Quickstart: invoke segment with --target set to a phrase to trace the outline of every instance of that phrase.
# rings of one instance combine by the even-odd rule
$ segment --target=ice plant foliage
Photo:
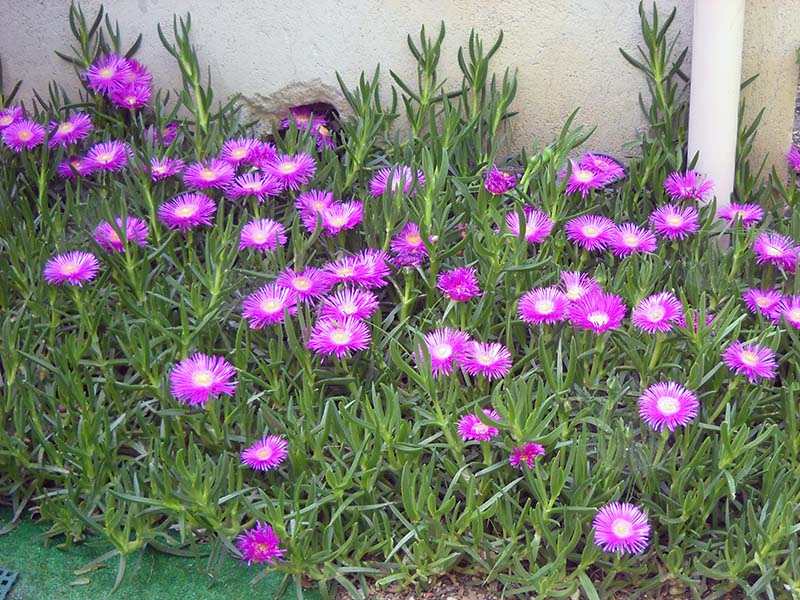
[[[656,383],[645,389],[639,399],[639,413],[644,422],[656,431],[661,431],[666,427],[669,431],[673,431],[679,426],[685,426],[697,416],[699,405],[696,395],[677,382]]]
[[[613,502],[598,509],[593,521],[594,537],[595,544],[605,552],[639,554],[645,550],[649,540],[651,529],[648,519],[641,509],[634,505],[627,503]]]
[[[217,398],[221,395],[233,396],[237,386],[234,367],[222,356],[209,356],[201,353],[197,353],[178,363],[169,374],[170,390],[173,396],[181,402],[190,406],[204,406],[209,400]]]

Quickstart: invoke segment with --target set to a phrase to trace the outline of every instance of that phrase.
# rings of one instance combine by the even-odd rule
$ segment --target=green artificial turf
[[[124,580],[116,592],[111,593],[117,572],[118,557],[110,558],[103,568],[76,576],[74,571],[83,567],[109,550],[105,545],[82,544],[63,550],[55,548],[56,542],[45,542],[42,536],[47,528],[26,520],[10,533],[0,537],[0,569],[18,570],[19,576],[6,600],[229,600],[235,598],[256,597],[266,599],[275,598],[284,576],[279,573],[271,573],[251,588],[250,582],[262,569],[256,566],[249,568],[233,558],[227,561],[211,587],[209,577],[198,569],[195,560],[144,550],[129,558]],[[292,582],[280,599],[297,598]],[[310,600],[317,600],[320,594],[306,591],[303,598]],[[0,527],[9,521],[10,514],[4,511],[0,516]]]

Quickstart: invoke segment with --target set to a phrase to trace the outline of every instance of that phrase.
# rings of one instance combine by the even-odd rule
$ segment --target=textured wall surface
[[[406,34],[417,35],[423,23],[432,34],[443,19],[448,27],[441,62],[441,75],[455,86],[460,80],[455,53],[473,27],[489,44],[502,28],[506,39],[494,62],[498,74],[508,67],[519,68],[518,95],[512,107],[519,112],[508,129],[511,147],[542,145],[555,136],[571,110],[582,107],[576,123],[598,127],[589,147],[625,156],[628,152],[624,147],[644,124],[637,103],[638,94],[646,91],[642,77],[619,54],[618,47],[634,50],[640,39],[636,0],[518,0],[500,3],[471,0],[299,0],[292,2],[237,0],[107,0],[103,3],[111,17],[119,21],[124,41],[130,43],[140,31],[145,37],[137,57],[154,72],[156,86],[170,88],[180,85],[178,70],[158,40],[157,22],[170,31],[173,14],[192,13],[192,35],[203,66],[210,66],[215,90],[220,99],[240,91],[255,117],[286,109],[290,103],[326,100],[344,106],[334,74],[337,69],[346,82],[355,83],[361,70],[371,73],[377,63],[409,79],[414,74],[412,60],[406,46]],[[800,0],[749,0],[747,8],[743,78],[760,72],[759,80],[747,89],[751,115],[763,106],[767,108],[757,146],[757,159],[767,154],[780,164],[790,142],[798,70],[794,62],[794,49],[800,45],[800,19],[795,18]],[[6,7],[0,26],[0,51],[7,83],[23,79],[22,99],[29,99],[32,88],[43,89],[54,78],[69,88],[76,89],[71,68],[53,54],[53,49],[66,49],[72,40],[68,25],[66,0],[1,0]],[[673,31],[680,32],[678,47],[689,45],[691,38],[692,0],[658,0],[659,11],[665,15],[674,5],[679,9]],[[101,2],[85,0],[80,4],[90,16]]]

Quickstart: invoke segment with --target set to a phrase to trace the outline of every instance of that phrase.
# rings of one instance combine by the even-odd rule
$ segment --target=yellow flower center
[[[358,311],[358,307],[354,303],[350,302],[351,303],[345,303],[340,306],[340,310],[345,314],[350,315],[354,314]]]
[[[245,148],[237,148],[230,153],[233,157],[238,159],[246,157],[247,153],[247,149]]]
[[[70,275],[76,273],[80,268],[77,263],[72,262],[62,265],[61,270],[62,274]]]
[[[657,405],[659,412],[665,415],[669,416],[673,415],[679,411],[680,407],[679,401],[675,398],[668,396],[662,396],[657,399]]]
[[[347,221],[347,220],[346,216],[341,215],[337,215],[330,219],[330,222],[332,226],[337,227],[341,227],[345,225]]]
[[[612,524],[611,528],[613,532],[617,537],[626,538],[632,534],[633,530],[632,525],[629,521],[622,519],[616,519]]]
[[[259,231],[255,233],[252,236],[253,241],[257,243],[258,244],[262,244],[266,242],[267,240],[267,235],[264,231]]]
[[[273,451],[272,447],[268,446],[264,446],[259,448],[256,453],[256,457],[260,460],[265,461],[270,459],[273,455]]]
[[[99,70],[99,74],[101,78],[105,79],[109,79],[113,77],[116,73],[116,70],[110,67],[104,67]]]
[[[195,372],[192,376],[192,384],[202,387],[210,387],[213,382],[213,375],[211,371],[205,370]]]
[[[791,321],[800,321],[800,309],[796,308],[789,311],[787,316],[788,316]]]
[[[341,277],[348,277],[354,275],[354,270],[350,267],[342,267],[338,269],[337,268],[336,274]]]
[[[769,299],[765,297],[758,297],[755,302],[759,307],[763,308],[767,307],[770,303]]]
[[[452,354],[453,350],[451,345],[446,343],[442,343],[437,345],[432,349],[431,353],[435,358],[440,359],[444,359],[449,358]]]
[[[777,247],[771,245],[767,245],[766,248],[766,253],[770,256],[777,257],[782,255],[783,253],[781,249]]]
[[[186,218],[193,216],[197,211],[197,207],[193,205],[184,205],[179,207],[175,210],[175,214],[179,217]]]
[[[96,161],[102,163],[108,163],[112,161],[114,157],[112,153],[108,152],[105,152],[100,154],[96,157]]]
[[[310,279],[306,277],[296,277],[293,281],[293,287],[297,290],[301,291],[305,291],[311,288],[312,283]]]
[[[18,138],[23,141],[27,141],[31,139],[33,135],[31,131],[23,129],[18,132]]]
[[[350,341],[351,335],[347,330],[341,329],[336,329],[330,333],[330,339],[336,344],[342,345]]]
[[[576,286],[577,287],[571,287],[567,289],[566,294],[569,300],[575,301],[580,298],[583,294],[582,289]]]
[[[599,228],[593,225],[586,225],[582,230],[583,235],[587,237],[597,237],[600,233]]]
[[[283,162],[278,166],[278,170],[283,174],[290,174],[296,171],[298,167],[295,163],[288,161],[287,162]]]
[[[282,307],[279,301],[274,299],[270,299],[265,301],[261,303],[260,307],[263,312],[271,314],[279,311]]]
[[[476,433],[480,434],[484,434],[488,432],[489,428],[489,426],[481,422],[477,422],[473,427],[473,431]]]
[[[649,321],[654,322],[659,321],[664,318],[666,312],[663,306],[652,306],[647,312],[647,317]]]
[[[673,227],[678,227],[682,225],[684,221],[682,217],[679,215],[672,214],[674,215],[669,215],[666,219],[667,224]]]
[[[594,175],[591,171],[585,170],[579,170],[574,173],[576,179],[581,182],[588,182],[593,179]]]
[[[540,314],[548,314],[554,311],[555,305],[553,301],[548,299],[540,299],[535,304],[535,310]]]
[[[65,122],[61,124],[60,124],[58,128],[58,133],[64,134],[72,132],[75,128],[74,124],[73,124],[69,122]]]
[[[411,233],[406,236],[406,240],[409,245],[414,246],[420,246],[422,243],[422,239],[419,234]]]
[[[205,180],[210,181],[216,178],[216,173],[213,169],[205,168],[200,171],[200,177]]]
[[[0,124],[1,126],[5,126],[10,125],[13,121],[13,117],[10,115],[6,115],[1,117],[0,118]]]
[[[639,239],[637,236],[633,235],[628,235],[623,238],[623,242],[629,247],[635,247],[639,245]]]
[[[482,365],[487,366],[493,364],[495,359],[491,354],[487,353],[481,353],[476,356],[476,360]]]
[[[115,230],[112,229],[108,234],[108,239],[113,242],[116,243],[120,242],[121,240],[118,234]]]
[[[751,367],[757,365],[759,361],[758,357],[754,352],[744,350],[740,356],[740,360],[746,365]]]

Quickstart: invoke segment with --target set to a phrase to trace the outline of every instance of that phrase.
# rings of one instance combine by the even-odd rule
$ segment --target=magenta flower
[[[614,502],[599,509],[593,521],[594,535],[595,544],[606,552],[612,552],[637,554],[643,552],[647,546],[651,529],[647,517],[636,505],[625,503]]]
[[[151,85],[152,81],[152,75],[144,65],[135,59],[129,58],[124,60],[126,60],[131,71],[126,75],[125,80],[126,83],[133,83],[138,84]]]
[[[764,290],[756,288],[749,288],[742,295],[743,300],[750,311],[755,314],[760,314],[772,322],[776,323],[780,320],[783,309],[784,297],[777,289],[768,289]]]
[[[250,162],[254,154],[260,150],[260,141],[253,138],[240,138],[228,140],[224,142],[220,153],[219,159],[229,163],[234,166],[238,166],[243,163]]]
[[[459,267],[452,270],[439,273],[437,280],[437,287],[441,292],[444,295],[454,302],[462,302],[467,301],[474,297],[479,296],[481,292],[477,278],[477,270],[473,267]]]
[[[127,164],[129,151],[128,147],[124,142],[118,141],[110,141],[112,142],[99,143],[92,146],[87,153],[86,158],[86,164],[94,171],[102,171],[115,172],[120,170]]]
[[[385,279],[390,273],[386,261],[387,255],[381,251],[369,250],[363,251],[356,255],[345,257],[336,261],[323,265],[323,269],[328,273],[334,281],[349,284],[360,285],[364,287],[383,287],[389,282]]]
[[[288,443],[284,438],[273,435],[264,437],[241,452],[241,463],[256,470],[265,471],[276,468],[282,464],[288,455]]]
[[[333,138],[331,130],[326,126],[322,125],[313,129],[312,134],[315,138],[316,141],[317,151],[321,153],[326,147],[332,149],[336,149],[336,143]]]
[[[755,224],[760,223],[764,216],[764,211],[758,204],[743,204],[731,203],[730,205],[719,208],[717,216],[727,221],[732,225],[739,218],[743,227],[747,228]]]
[[[334,293],[324,299],[319,318],[327,319],[328,318],[341,320],[348,317],[361,320],[369,319],[379,307],[379,302],[377,297],[372,291],[355,288],[345,288]]]
[[[644,422],[653,429],[660,432],[666,427],[670,431],[674,431],[677,426],[685,426],[698,415],[699,403],[695,394],[680,384],[673,382],[664,382],[652,385],[644,390],[638,401],[639,413]]]
[[[649,333],[664,332],[670,332],[683,316],[683,308],[681,303],[672,292],[662,292],[641,300],[633,312],[631,319],[634,326]]]
[[[262,169],[276,158],[278,152],[272,143],[259,141],[257,145],[253,149],[248,161],[256,167]]]
[[[307,302],[322,296],[329,291],[334,282],[331,280],[329,275],[323,271],[312,267],[307,267],[298,273],[290,268],[285,269],[277,278],[275,283],[280,286],[293,291],[299,302]]]
[[[107,251],[112,252],[125,252],[125,244],[117,231],[125,231],[126,242],[140,246],[146,245],[148,234],[149,234],[147,224],[142,220],[136,217],[126,216],[124,222],[120,216],[115,219],[116,225],[115,229],[107,220],[99,224],[95,230],[94,239],[100,245]]]
[[[713,190],[714,184],[709,180],[705,180],[696,172],[692,170],[688,170],[683,174],[676,172],[671,173],[664,182],[664,188],[668,195],[674,200],[691,200],[706,201],[708,196]]]
[[[151,159],[150,164],[151,177],[152,181],[157,181],[162,180],[179,173],[185,168],[185,163],[180,159],[174,159],[166,157],[162,159],[154,158]]]
[[[349,317],[342,319],[321,319],[313,327],[307,344],[308,348],[321,355],[334,355],[338,358],[349,355],[351,351],[358,351],[368,349],[371,339],[369,329],[365,323],[358,319]]]
[[[523,213],[525,217],[524,227],[520,227],[519,213],[516,211],[512,211],[506,214],[505,221],[510,232],[516,237],[524,236],[525,240],[530,243],[540,243],[544,241],[551,232],[554,224],[544,212],[536,209],[531,206],[527,205],[523,207]]]
[[[301,221],[308,232],[313,233],[315,229],[318,219],[322,220],[322,211],[334,202],[332,192],[317,190],[310,190],[298,194],[295,204],[300,216]]]
[[[580,193],[582,197],[586,197],[591,190],[602,189],[611,179],[609,175],[605,173],[599,173],[588,168],[582,168],[579,164],[574,161],[570,161],[572,166],[571,173],[565,190],[566,194]]]
[[[190,406],[203,405],[212,398],[217,398],[222,394],[233,396],[237,386],[234,367],[222,356],[208,356],[201,353],[196,354],[178,363],[172,370],[170,374],[170,390],[173,396],[181,402]]]
[[[24,149],[28,150],[37,147],[43,142],[45,135],[45,128],[40,124],[30,120],[16,120],[2,130],[2,138],[4,143],[10,148],[16,152],[20,152]]]
[[[152,89],[149,83],[137,82],[130,82],[111,90],[109,94],[109,98],[117,107],[130,110],[135,110],[144,107],[150,99],[152,95]]]
[[[789,167],[797,173],[800,173],[800,149],[794,146],[792,146],[790,150],[786,155],[787,162]]]
[[[584,169],[606,177],[606,183],[610,183],[623,178],[625,174],[625,170],[623,166],[613,158],[605,154],[593,153],[587,153],[581,159],[579,165],[580,169]]]
[[[796,261],[798,257],[798,248],[792,238],[781,235],[775,232],[762,232],[756,239],[753,244],[753,250],[756,256],[756,260],[757,264],[772,264],[794,273]]]
[[[159,138],[164,146],[169,146],[177,136],[178,131],[178,127],[177,123],[171,122],[167,124],[160,131],[154,126],[148,127],[146,132],[147,138],[154,142],[159,142]]]
[[[24,119],[24,114],[22,108],[19,106],[10,106],[0,111],[0,132],[15,122]]]
[[[306,131],[315,129],[322,126],[326,125],[326,120],[323,115],[315,114],[308,105],[291,107],[287,116],[282,119],[281,124],[281,128],[289,128],[291,120],[299,130]]]
[[[511,466],[521,469],[525,467],[529,468],[533,468],[536,457],[544,455],[545,451],[543,446],[537,443],[526,443],[522,448],[514,447],[512,453],[509,457],[509,462]]]
[[[655,236],[648,230],[638,227],[631,223],[626,223],[618,226],[612,231],[612,236],[610,242],[612,252],[617,256],[621,257],[636,253],[651,253],[657,250],[657,241]]]
[[[443,328],[434,330],[424,335],[423,339],[429,356],[433,378],[437,378],[443,375],[450,375],[457,359],[461,358],[468,345],[471,341],[471,337],[466,332],[450,328]],[[421,350],[416,357],[418,366],[422,366],[425,362]]]
[[[195,163],[186,168],[183,174],[183,178],[184,184],[188,187],[199,190],[210,188],[224,189],[234,181],[235,175],[235,169],[228,163],[215,158],[206,163]]]
[[[279,245],[283,246],[287,241],[284,225],[267,218],[247,222],[243,227],[240,234],[240,239],[239,250],[243,250],[247,248],[256,248],[264,252],[270,252],[275,250]]]
[[[498,169],[496,164],[490,169],[484,171],[482,175],[484,182],[484,187],[490,194],[497,195],[503,194],[517,185],[518,177],[512,173]]]
[[[464,441],[474,440],[479,441],[488,441],[499,434],[499,429],[482,422],[477,414],[466,414],[460,420],[458,426],[458,432]],[[491,409],[484,409],[482,411],[487,418],[494,421],[500,421],[500,417],[498,413]]]
[[[74,251],[53,256],[46,264],[43,273],[43,277],[47,283],[55,285],[67,284],[82,287],[84,282],[92,280],[97,274],[99,270],[99,262],[95,256],[89,253],[80,251]]]
[[[566,236],[569,240],[588,251],[601,250],[605,249],[612,240],[614,231],[616,227],[615,223],[610,219],[597,215],[585,215],[568,221],[565,227]]]
[[[310,182],[316,172],[316,165],[314,159],[306,153],[300,153],[293,156],[282,154],[277,155],[263,166],[264,171],[278,180],[284,189],[298,190],[301,186]]]
[[[730,370],[737,374],[746,376],[751,383],[756,383],[758,378],[772,379],[776,376],[777,366],[774,353],[770,348],[754,344],[743,344],[737,341],[730,344],[722,353],[723,362]]]
[[[87,114],[79,112],[74,115],[70,118],[60,123],[52,122],[50,124],[51,135],[48,141],[48,147],[53,148],[59,145],[65,147],[87,137],[93,128],[91,117]]]
[[[117,87],[126,83],[131,72],[131,67],[129,62],[124,58],[112,53],[99,59],[98,61],[89,67],[84,76],[87,81],[87,87],[97,93],[103,94],[107,94]]]
[[[228,197],[234,200],[250,196],[256,198],[259,203],[265,202],[268,197],[278,195],[281,190],[281,183],[272,176],[254,172],[236,176],[232,184],[227,188],[225,192]]]
[[[560,275],[566,297],[571,303],[590,293],[602,291],[598,282],[587,274],[576,271],[562,271]]]
[[[556,287],[549,287],[545,288],[535,288],[525,293],[520,299],[518,306],[518,314],[521,320],[527,323],[536,325],[541,324],[553,324],[566,319],[566,313],[570,302],[566,295]]]
[[[790,325],[796,328],[800,328],[800,296],[796,295],[786,297],[781,304],[782,311],[782,315]]]
[[[596,335],[606,331],[620,326],[627,310],[622,298],[616,295],[600,291],[596,291],[583,296],[570,304],[567,314],[574,328],[592,330]]]
[[[281,540],[275,534],[271,526],[256,520],[256,526],[237,536],[236,540],[237,548],[242,554],[242,560],[247,562],[248,566],[252,563],[266,563],[274,565],[278,560],[282,560],[286,550],[279,548]]]
[[[75,176],[85,176],[91,174],[94,170],[87,162],[85,158],[77,157],[73,157],[68,160],[63,161],[57,166],[56,171],[58,175],[65,179],[72,179],[77,177]]]
[[[425,177],[421,170],[416,170],[416,179],[412,167],[404,165],[382,168],[376,173],[370,181],[370,195],[377,197],[382,196],[388,188],[392,196],[402,187],[402,194],[413,196],[417,191],[412,187],[416,184],[421,189],[425,183]]]
[[[408,267],[419,266],[428,257],[428,253],[420,233],[418,225],[412,222],[408,222],[404,227],[392,240],[389,247],[395,256],[394,262],[397,266]]]
[[[252,294],[246,296],[243,302],[243,317],[248,320],[251,329],[261,329],[267,325],[285,322],[285,310],[291,315],[296,314],[296,299],[292,291],[273,283],[264,286]]]
[[[328,236],[334,236],[342,231],[352,229],[362,222],[363,216],[363,206],[361,202],[357,201],[349,201],[351,202],[332,203],[320,210],[322,224]],[[314,215],[314,225],[316,225],[316,215]]]
[[[216,206],[212,200],[203,194],[195,193],[185,193],[161,205],[158,210],[158,215],[161,221],[170,229],[177,229],[184,233],[199,225],[212,225],[213,217],[216,211]]]
[[[678,323],[679,327],[692,331],[697,334],[700,324],[700,315],[699,310],[693,309],[685,314],[684,322]],[[705,327],[707,327],[714,321],[715,317],[712,313],[707,313],[705,317]]]
[[[512,365],[512,357],[508,349],[502,343],[486,343],[471,341],[464,349],[463,357],[459,357],[460,361],[466,372],[473,376],[482,375],[490,380],[502,378],[509,373]]]
[[[684,239],[699,230],[699,215],[696,209],[690,206],[682,207],[671,204],[667,204],[654,211],[650,216],[649,219],[657,234],[668,239]]]

